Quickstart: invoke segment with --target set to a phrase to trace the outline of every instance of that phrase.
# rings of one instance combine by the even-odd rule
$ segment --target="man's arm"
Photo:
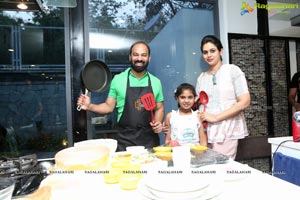
[[[98,104],[91,104],[91,103],[87,106],[87,110],[100,114],[107,114],[112,113],[115,107],[116,103],[116,99],[114,98],[108,97],[104,103]]]
[[[162,102],[158,102],[156,107],[155,116],[155,120],[161,122],[163,121],[164,115],[164,103]]]

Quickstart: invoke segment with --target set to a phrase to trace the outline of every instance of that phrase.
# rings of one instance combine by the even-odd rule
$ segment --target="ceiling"
[[[270,35],[278,36],[295,37],[299,37],[300,33],[300,22],[298,18],[300,17],[300,8],[296,8],[298,9],[285,9],[280,12],[275,13],[269,12],[269,17]],[[300,0],[271,0],[268,2],[275,3],[293,4],[298,3],[300,6]]]
[[[286,3],[297,3],[298,2],[299,4],[300,0],[269,0],[269,2],[273,2]]]
[[[73,8],[77,6],[77,4],[76,0],[0,0],[0,10],[5,10],[24,11],[31,11],[29,12],[36,11],[42,11],[47,12],[49,11],[49,7],[58,7]],[[19,3],[23,3],[27,5],[29,7],[25,10],[22,10],[17,7],[17,6]]]
[[[293,9],[293,12],[289,11],[291,10],[286,9],[286,12],[277,13],[273,14],[269,14],[269,19],[271,20],[275,20],[277,26],[277,21],[278,19],[278,23],[285,21],[287,23],[293,24],[291,25],[287,25],[291,27],[285,27],[283,30],[277,29],[272,34],[280,36],[284,36],[299,37],[300,33],[300,9]],[[47,6],[52,6],[48,4],[46,7],[44,1],[45,0],[0,0],[0,10],[8,10],[21,11],[17,6],[21,1],[29,7],[26,11],[43,11],[47,13],[49,10]],[[56,0],[54,1],[48,0],[47,3],[51,3],[55,2],[55,6],[60,7],[75,7],[76,5],[76,0],[62,0],[58,1]],[[283,3],[287,4],[292,3],[298,3],[300,6],[300,0],[271,0],[267,2],[274,3]],[[292,18],[297,21],[296,23],[292,23]],[[53,6],[54,4],[51,5]]]
[[[295,9],[288,9],[288,8],[284,10],[283,11],[282,13],[278,13],[274,15],[273,13],[269,14],[269,17],[274,19],[283,20],[289,20],[295,16],[296,16],[300,14],[300,10],[299,8]],[[296,3],[300,4],[300,0],[270,0],[270,2],[275,3],[294,4]]]

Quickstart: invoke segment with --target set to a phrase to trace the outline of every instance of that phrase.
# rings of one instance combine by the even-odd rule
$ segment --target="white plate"
[[[199,198],[204,195],[205,191],[205,188],[203,189],[191,192],[165,192],[154,190],[147,188],[150,193],[154,196],[159,199],[167,199],[178,200],[195,199]]]
[[[208,165],[201,167],[195,169],[195,170],[204,171],[215,171],[217,176],[222,178],[225,181],[238,181],[247,178],[250,174],[251,176],[251,169],[248,165],[231,163],[226,163],[228,164],[216,164]]]
[[[145,185],[153,190],[161,192],[177,193],[181,193],[198,191],[205,188],[209,185],[209,177],[205,176],[196,176],[192,174],[182,174],[178,173],[180,174],[158,174],[145,177]]]
[[[203,188],[203,192],[200,196],[196,197],[186,195],[186,196],[179,198],[176,199],[185,200],[210,200],[218,196],[223,190],[222,183],[220,182],[214,182],[209,185],[209,186],[204,189]],[[174,196],[170,197],[166,196],[164,198],[162,197],[158,197],[153,194],[150,192],[148,187],[146,186],[144,181],[141,181],[138,186],[138,191],[141,197],[141,199],[148,200],[174,200]]]

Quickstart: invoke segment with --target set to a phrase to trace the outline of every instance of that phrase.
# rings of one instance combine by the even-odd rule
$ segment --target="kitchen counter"
[[[300,159],[300,142],[294,142],[292,136],[289,136],[285,137],[280,137],[268,138],[268,143],[272,144],[271,145],[271,149],[272,153],[272,156],[275,151],[278,152],[280,152],[288,156]],[[280,144],[280,146],[277,150],[277,148]]]
[[[272,167],[274,176],[294,184],[298,186],[300,185],[300,173],[299,169],[300,161],[300,142],[294,142],[292,136],[288,136],[286,137],[281,137],[269,138],[268,141],[271,145],[272,157],[272,161],[273,166]],[[277,173],[279,172],[284,172],[282,173]]]

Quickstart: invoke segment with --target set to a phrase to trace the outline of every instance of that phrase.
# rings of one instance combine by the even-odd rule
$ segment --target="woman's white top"
[[[223,64],[218,70],[215,74],[216,83],[214,86],[212,79],[213,79],[213,75],[206,72],[201,73],[197,80],[196,89],[197,94],[203,90],[208,94],[209,100],[206,108],[206,112],[214,114],[217,114],[231,107],[237,103],[237,97],[245,93],[249,93],[246,79],[244,74],[238,66],[231,64]],[[248,136],[248,132],[245,119],[243,111],[236,116],[220,122],[216,123],[208,123],[207,134],[209,143],[218,142],[222,142],[226,139],[240,139]],[[202,106],[200,106],[200,112],[203,110]]]
[[[179,111],[172,110],[171,117],[170,116],[171,134],[171,139],[173,140],[177,140],[181,145],[186,144],[192,144],[199,143],[199,131],[198,131],[201,125],[198,119],[197,115],[197,111],[191,111],[193,112],[189,115],[181,115]]]

